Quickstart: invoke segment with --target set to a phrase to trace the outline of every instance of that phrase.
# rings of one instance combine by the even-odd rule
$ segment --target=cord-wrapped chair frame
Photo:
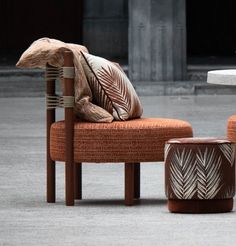
[[[50,138],[51,126],[55,121],[55,111],[56,107],[63,107],[65,112],[65,126],[66,146],[65,144],[66,151],[65,162],[66,184],[66,205],[74,205],[74,184],[77,188],[80,184],[75,184],[74,179],[74,169],[78,168],[77,173],[80,172],[81,164],[79,164],[74,167],[74,163],[73,154],[74,150],[73,146],[73,142],[74,110],[74,84],[75,70],[73,62],[73,53],[70,51],[64,51],[64,66],[61,68],[53,67],[49,65],[46,66],[46,72],[45,77],[47,85],[46,94],[47,120],[47,202],[55,202],[55,161],[51,159],[50,152]],[[59,78],[62,79],[63,85],[63,95],[59,96],[55,94],[55,80]],[[80,195],[77,196],[79,199]]]

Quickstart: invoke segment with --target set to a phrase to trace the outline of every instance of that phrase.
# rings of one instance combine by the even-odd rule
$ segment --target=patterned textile
[[[173,139],[168,141],[165,146],[165,184],[166,196],[170,199],[193,200],[228,199],[233,198],[235,191],[235,144],[225,139],[187,138],[185,139]]]
[[[107,110],[117,120],[126,120],[141,117],[142,113],[142,107],[139,99],[131,83],[128,78],[119,65],[111,62],[103,58],[95,56],[81,51],[82,57],[81,61],[89,84],[93,94],[94,99],[96,99],[96,104]]]
[[[81,57],[81,50],[85,53],[88,52],[87,48],[83,46],[74,44],[66,43],[62,42],[58,40],[46,38],[42,38],[32,43],[30,47],[23,53],[18,62],[15,66],[22,68],[45,68],[47,63],[53,66],[58,67],[62,67],[64,63],[63,56],[63,52],[67,50],[71,50],[74,56],[75,74],[75,112],[77,116],[81,119],[86,120],[92,122],[111,122],[113,119],[112,115],[110,114],[104,109],[92,103],[92,93],[85,75],[80,61]]]

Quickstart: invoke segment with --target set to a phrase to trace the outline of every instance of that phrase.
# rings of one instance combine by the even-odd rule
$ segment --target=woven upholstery
[[[236,115],[231,116],[228,120],[227,127],[227,135],[228,139],[236,143]]]
[[[175,119],[149,118],[143,118],[123,122],[115,121],[111,123],[99,123],[75,122],[74,127],[74,158],[75,162],[142,162],[164,161],[164,146],[166,141],[172,138],[179,137],[192,137],[192,130],[191,125],[187,122]],[[63,120],[55,123],[51,125],[50,146],[50,152],[52,160],[61,161],[65,161],[65,135],[64,131],[65,125]]]

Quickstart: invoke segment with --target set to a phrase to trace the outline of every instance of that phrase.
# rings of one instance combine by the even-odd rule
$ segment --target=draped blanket
[[[64,63],[63,54],[64,51],[68,50],[73,51],[75,71],[75,113],[80,119],[92,122],[111,122],[114,120],[124,120],[141,117],[142,112],[142,108],[138,97],[131,83],[128,79],[124,72],[118,72],[123,70],[115,64],[103,58],[99,58],[88,54],[88,50],[85,46],[63,42],[55,39],[42,38],[32,43],[30,47],[23,53],[16,65],[18,68],[45,68],[47,63],[48,64],[55,67],[62,67]],[[106,95],[107,101],[109,101],[109,108],[104,103],[104,95]],[[104,74],[107,70],[103,68],[109,68],[109,74]],[[89,64],[89,60],[94,63]],[[102,70],[103,74],[102,75],[100,70]],[[116,76],[111,76],[112,73]]]

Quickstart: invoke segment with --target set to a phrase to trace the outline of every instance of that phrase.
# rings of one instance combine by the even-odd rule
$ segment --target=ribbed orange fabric
[[[164,146],[166,141],[172,138],[187,137],[192,137],[192,128],[189,123],[181,120],[157,118],[141,118],[122,122],[118,121],[115,121],[111,123],[99,123],[75,122],[74,129],[74,162],[141,162],[163,161],[164,157]],[[65,161],[65,144],[64,121],[59,121],[51,125],[50,148],[51,159],[58,161]]]
[[[228,120],[227,127],[227,135],[228,139],[236,143],[236,115],[231,116]]]

